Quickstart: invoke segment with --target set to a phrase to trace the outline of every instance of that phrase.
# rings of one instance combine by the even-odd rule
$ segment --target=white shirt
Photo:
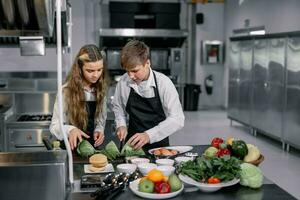
[[[133,81],[129,77],[127,73],[122,76],[116,87],[114,98],[112,102],[113,106],[113,110],[115,115],[115,120],[117,128],[121,126],[126,126],[127,113],[126,112],[126,106],[129,96],[132,87],[136,93],[145,98],[150,98],[156,96],[152,87],[156,87],[154,77],[152,72],[154,72],[156,76],[158,92],[161,100],[166,119],[158,124],[158,125],[150,129],[145,131],[149,136],[151,144],[160,141],[165,138],[169,136],[184,126],[184,119],[185,119],[182,108],[179,98],[178,93],[174,85],[168,77],[161,73],[154,71],[150,70],[150,74],[148,80],[142,82],[138,85]]]
[[[59,118],[58,102],[57,97],[54,105],[53,114],[50,126],[50,132],[58,138],[56,139],[62,140],[63,136],[60,129]],[[98,118],[95,120],[96,126],[94,131],[96,131],[104,133],[105,123],[106,123],[107,111],[107,107],[106,98],[105,96],[103,103],[102,113],[100,113]],[[74,126],[69,124],[69,120],[67,118],[66,103],[63,98],[63,106],[64,110],[63,115],[63,128],[65,132],[69,135],[70,131],[75,128],[77,128]],[[95,101],[95,96],[92,89],[92,91],[90,91],[84,90],[85,96],[85,100],[88,101]],[[66,88],[66,85],[62,86]]]

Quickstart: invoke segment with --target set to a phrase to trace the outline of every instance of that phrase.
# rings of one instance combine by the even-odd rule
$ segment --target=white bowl
[[[130,160],[131,162],[132,163],[137,165],[143,163],[148,163],[151,161],[147,158],[134,158]]]
[[[157,170],[161,170],[159,171],[164,172],[162,173],[166,176],[172,175],[170,174],[174,173],[175,169],[175,167],[167,165],[160,165],[162,166],[158,166],[157,169]]]
[[[135,171],[136,171],[137,166],[134,164],[129,164],[125,163],[127,164],[121,164],[117,165],[117,170],[122,173],[124,173],[122,172],[130,174],[133,173]]]
[[[158,159],[154,162],[156,162],[156,164],[160,166],[163,165],[173,166],[174,162],[174,160],[170,159]]]
[[[176,163],[178,163],[178,164],[182,162],[186,162],[190,160],[193,161],[193,158],[191,157],[184,156],[180,156],[175,158]]]
[[[157,168],[157,165],[153,163],[140,163],[139,165],[138,163],[138,168],[141,173],[145,176],[147,175],[150,170]]]

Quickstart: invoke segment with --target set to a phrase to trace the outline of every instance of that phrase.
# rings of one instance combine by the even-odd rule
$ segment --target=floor
[[[244,140],[248,143],[251,143],[258,146],[265,158],[263,162],[260,166],[265,176],[287,191],[299,200],[300,198],[300,192],[298,183],[300,183],[300,151],[293,148],[288,152],[282,150],[282,146],[280,142],[273,140],[263,135],[259,134],[256,137],[251,134],[249,129],[242,125],[236,122],[233,122],[231,127],[226,111],[198,111],[196,112],[185,112],[185,127],[181,130],[177,132],[170,137],[170,143],[173,145],[186,145],[209,144],[212,138],[218,136],[224,138],[232,137]]]

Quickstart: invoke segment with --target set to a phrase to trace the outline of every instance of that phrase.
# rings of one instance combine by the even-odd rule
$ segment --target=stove
[[[52,115],[50,114],[33,114],[31,115],[27,114],[23,114],[25,115],[21,115],[17,120],[19,122],[35,121],[51,121]]]

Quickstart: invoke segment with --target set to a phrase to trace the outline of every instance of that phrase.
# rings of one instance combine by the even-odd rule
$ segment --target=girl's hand
[[[94,137],[93,135],[94,139],[95,143],[94,142],[94,147],[96,147],[102,144],[104,140],[105,136],[104,137],[104,133],[96,131],[95,133],[94,131]]]
[[[78,139],[80,143],[82,141],[82,137],[86,138],[90,138],[91,137],[79,129],[77,128],[75,128],[71,130],[69,134],[69,141],[71,149],[74,150],[77,146],[77,141]]]

